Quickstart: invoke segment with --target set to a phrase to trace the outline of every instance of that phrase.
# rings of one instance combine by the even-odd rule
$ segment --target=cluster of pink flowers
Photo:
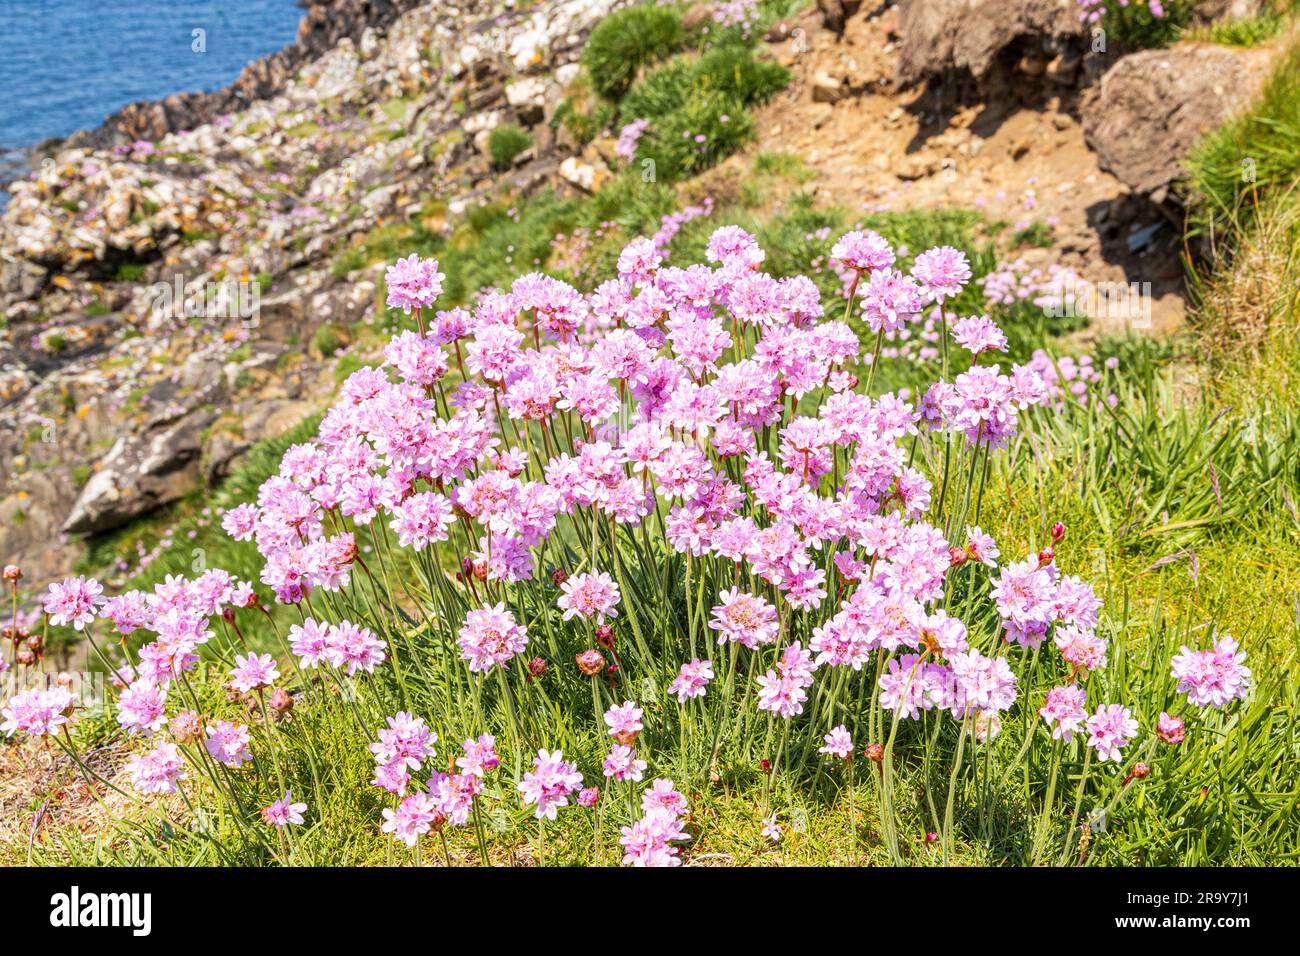
[[[1100,21],[1109,11],[1105,0],[1078,0],[1080,7],[1080,21],[1089,24],[1094,24]],[[1165,16],[1166,10],[1161,0],[1118,0],[1118,5],[1121,9],[1127,7],[1132,3],[1135,6],[1145,6],[1149,11],[1152,17],[1158,20]]]
[[[1172,675],[1178,681],[1177,690],[1187,695],[1189,703],[1198,707],[1211,706],[1221,709],[1233,700],[1245,697],[1250,687],[1251,670],[1243,664],[1246,656],[1232,637],[1226,635],[1215,640],[1211,648],[1203,650],[1193,650],[1184,645],[1172,661]]]
[[[528,639],[526,628],[518,624],[513,615],[501,602],[495,606],[471,610],[467,615],[465,625],[460,629],[458,643],[471,671],[486,672],[495,667],[503,667],[512,659],[525,650]]]
[[[397,795],[405,795],[410,783],[409,771],[420,771],[423,761],[436,756],[434,746],[438,737],[422,719],[407,712],[400,712],[387,719],[387,727],[378,732],[376,741],[368,745],[378,767],[372,784]]]
[[[622,827],[619,842],[624,848],[623,864],[637,867],[675,867],[681,865],[676,844],[690,839],[690,834],[684,830],[682,818],[687,809],[687,801],[675,788],[672,780],[656,779],[642,795],[641,806],[644,815],[630,826]]]
[[[132,785],[139,793],[161,795],[175,793],[179,786],[179,782],[187,778],[183,759],[176,744],[160,740],[153,749],[142,755],[134,754],[127,760],[126,769],[132,780]]]
[[[420,770],[423,761],[434,756],[433,745],[437,737],[421,719],[404,712],[387,719],[389,727],[379,732],[379,740],[370,745],[378,766],[374,784],[401,797],[396,807],[382,809],[381,831],[393,835],[408,846],[415,846],[421,836],[446,824],[463,827],[469,823],[486,778],[500,763],[493,736],[488,734],[466,739],[462,745],[463,754],[454,761],[460,772],[451,774],[433,770],[423,787],[408,794],[410,770]]]
[[[783,718],[789,719],[802,713],[803,704],[807,699],[807,689],[813,684],[813,672],[817,665],[809,653],[797,642],[785,649],[778,660],[776,670],[770,669],[758,679],[758,709],[769,711]]]
[[[712,661],[708,660],[693,659],[682,666],[667,690],[677,696],[678,702],[684,704],[686,700],[705,696],[709,684],[715,678]]]
[[[59,626],[70,625],[79,631],[95,620],[100,605],[104,603],[102,586],[96,580],[79,576],[50,584],[44,603],[44,609],[52,624]]]
[[[659,597],[667,549],[714,584],[689,595],[691,661],[663,647],[677,703],[704,698],[715,677],[713,660],[693,658],[697,631],[714,634],[734,674],[737,657],[749,656],[759,709],[788,720],[801,715],[820,671],[832,687],[888,658],[872,691],[899,719],[946,711],[985,742],[1017,699],[1016,648],[1053,648],[1070,672],[1038,711],[1059,740],[1084,734],[1101,761],[1118,760],[1139,728],[1120,703],[1088,711],[1081,679],[1107,663],[1108,643],[1099,631],[1101,601],[1087,583],[1058,569],[1052,547],[1004,565],[995,539],[958,516],[948,531],[917,447],[931,431],[956,440],[960,460],[976,464],[1017,437],[1025,409],[1052,403],[1055,385],[1042,364],[993,365],[1007,338],[987,315],[954,319],[952,339],[981,362],[921,393],[861,394],[850,368],[867,357],[852,324],[824,317],[819,288],[805,276],[779,278],[762,271],[766,255],[752,235],[724,225],[707,242],[707,264],[668,266],[657,240],[635,239],[618,256],[618,274],[587,294],[540,272],[521,276],[506,290],[483,290],[470,308],[434,310],[443,277],[436,262],[411,256],[388,269],[388,303],[415,315],[419,331],[402,331],[385,348],[383,365],[351,373],[312,441],[291,446],[252,502],[226,511],[221,525],[236,540],[253,542],[264,561],[259,577],[279,603],[298,606],[287,637],[296,669],[329,665],[349,677],[376,671],[394,650],[370,628],[345,619],[326,624],[306,613],[319,605],[356,608],[354,578],[380,590],[354,535],[368,527],[382,559],[392,537],[426,570],[428,591],[454,591],[468,609],[461,621],[440,620],[453,603],[438,601],[432,626],[453,636],[467,670],[507,682],[515,660],[530,650],[529,626],[552,647],[580,633],[579,667],[589,677],[607,671],[611,693],[625,665],[610,622],[638,624],[659,614],[635,603]],[[193,669],[218,617],[237,632],[237,611],[261,608],[252,585],[217,569],[104,600],[98,583],[78,577],[51,587],[45,605],[50,622],[82,629],[106,620],[123,638],[143,629],[152,637],[119,675],[116,721],[129,732],[152,737],[168,725],[169,694],[180,675]],[[498,757],[490,734],[465,741],[455,774],[435,773],[414,789],[410,777],[434,756],[435,735],[422,719],[401,711],[376,735],[374,785],[398,798],[383,813],[383,829],[409,845],[445,823],[464,825]],[[837,240],[830,256],[864,322],[880,341],[958,297],[972,278],[965,256],[947,247],[923,251],[906,272],[884,237],[859,229]],[[1208,651],[1181,650],[1173,674],[1193,705],[1221,707],[1245,694],[1250,674],[1234,641],[1223,637]],[[685,799],[660,779],[643,797],[644,817],[622,831],[627,863],[675,866]],[[562,752],[542,749],[516,787],[539,821],[599,796]],[[635,746],[646,713],[631,699],[603,713],[612,743],[601,768],[612,782],[638,783],[654,772]],[[227,721],[178,715],[169,727],[180,745],[201,739],[213,759],[234,769],[251,759],[249,728]],[[46,735],[67,723],[71,701],[42,690],[11,699],[0,729]],[[282,678],[273,655],[246,652],[235,656],[228,687],[260,699]],[[171,744],[158,744],[131,767],[144,792],[169,793],[184,773]],[[983,606],[967,621],[943,610],[959,572]],[[302,814],[289,793],[263,810],[270,825],[297,824]],[[845,724],[825,733],[822,754],[848,759],[854,746]],[[462,549],[455,578],[431,570],[453,537]],[[1170,744],[1182,739],[1182,722],[1163,714],[1155,732]],[[974,625],[991,603],[999,629],[990,642]],[[653,568],[621,558],[620,536]],[[571,570],[538,573],[559,554]]]
[[[293,801],[292,792],[287,789],[284,796],[266,807],[261,809],[260,814],[263,820],[267,825],[282,828],[292,825],[302,825],[307,807],[306,803]]]
[[[289,630],[290,647],[302,668],[311,669],[324,662],[352,676],[359,671],[370,673],[386,659],[384,644],[369,628],[355,624],[345,619],[336,624],[321,624],[310,618],[305,618],[302,623],[292,625]]]
[[[629,162],[635,158],[639,139],[649,127],[649,121],[644,119],[635,119],[622,127],[619,133],[615,148],[616,155],[625,161]]]
[[[550,752],[540,748],[537,755],[532,761],[532,770],[524,773],[518,787],[526,805],[533,806],[536,819],[556,820],[558,808],[568,806],[568,797],[582,786],[583,778],[573,762],[565,760],[561,751]]]
[[[10,699],[7,705],[0,713],[4,718],[0,728],[6,735],[11,735],[20,730],[34,736],[43,736],[53,733],[69,722],[74,700],[72,693],[64,687],[56,686],[48,688],[33,688],[19,693]]]
[[[618,616],[616,606],[621,599],[619,588],[608,574],[603,572],[580,574],[566,581],[561,587],[562,593],[557,602],[558,607],[563,611],[563,620],[569,620],[578,616],[604,624],[606,617],[614,618]]]

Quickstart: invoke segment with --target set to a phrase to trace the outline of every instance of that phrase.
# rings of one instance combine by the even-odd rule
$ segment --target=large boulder
[[[1183,163],[1195,143],[1258,94],[1269,71],[1269,50],[1258,48],[1241,48],[1204,44],[1181,44],[1168,49],[1137,52],[1119,60],[1087,94],[1081,108],[1085,139],[1103,167],[1136,192],[1159,204],[1169,198],[1171,185],[1183,174]]]
[[[1008,73],[1024,62],[1045,64],[1062,55],[1074,56],[1082,49],[1084,36],[1077,0],[907,0],[901,6],[899,22],[900,41],[897,80],[902,87],[954,73],[967,73],[979,84],[1002,72]]]

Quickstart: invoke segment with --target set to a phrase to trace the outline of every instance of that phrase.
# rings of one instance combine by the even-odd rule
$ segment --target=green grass
[[[506,124],[493,128],[489,134],[488,146],[492,165],[498,169],[507,169],[512,165],[517,156],[532,146],[532,138],[528,133],[517,126]]]
[[[620,103],[620,119],[625,123],[638,119],[648,120],[651,125],[638,144],[638,159],[652,161],[655,176],[672,182],[714,166],[753,138],[753,121],[748,108],[765,102],[789,83],[789,70],[777,63],[756,59],[748,45],[715,47],[698,57],[681,56],[649,74],[632,88]]]
[[[1295,40],[1281,52],[1258,100],[1201,141],[1188,157],[1186,189],[1191,207],[1192,235],[1202,235],[1214,246],[1224,245],[1230,250],[1235,237],[1250,229],[1260,212],[1274,197],[1291,189],[1300,174],[1300,40]]]
[[[610,100],[618,100],[629,88],[642,68],[678,52],[686,43],[686,35],[682,26],[680,9],[672,6],[642,5],[617,11],[604,18],[591,33],[581,55],[582,63],[586,69],[597,92]]]

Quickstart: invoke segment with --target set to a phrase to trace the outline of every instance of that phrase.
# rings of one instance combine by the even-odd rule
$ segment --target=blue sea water
[[[0,0],[0,187],[22,164],[21,150],[45,139],[100,125],[108,114],[137,99],[159,99],[174,92],[217,89],[233,81],[247,63],[293,43],[304,11],[294,0]]]

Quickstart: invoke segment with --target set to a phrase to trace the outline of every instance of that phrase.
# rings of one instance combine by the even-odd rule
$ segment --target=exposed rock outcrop
[[[901,35],[897,80],[903,87],[956,73],[968,75],[982,85],[999,75],[1008,76],[1019,67],[1020,72],[1041,75],[1057,57],[1073,60],[1082,54],[1085,33],[1080,23],[1077,0],[909,0],[901,5],[898,28]]]
[[[1170,49],[1144,51],[1121,58],[1087,95],[1081,108],[1085,138],[1103,166],[1133,190],[1159,204],[1171,198],[1170,189],[1183,173],[1183,163],[1195,142],[1256,96],[1268,74],[1269,50],[1258,48],[1242,48],[1203,44],[1180,44]]]

